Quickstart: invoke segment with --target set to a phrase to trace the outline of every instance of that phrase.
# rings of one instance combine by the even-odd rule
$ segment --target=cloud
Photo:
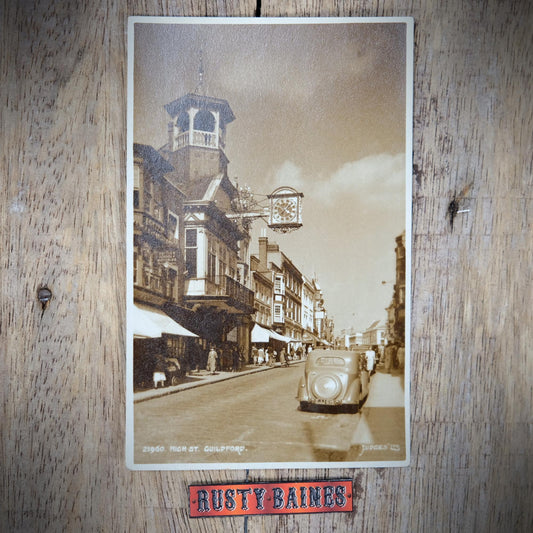
[[[405,154],[379,154],[368,156],[356,161],[347,163],[342,166],[327,179],[315,184],[314,193],[320,196],[322,201],[332,204],[341,199],[355,195],[362,198],[367,202],[382,201],[392,196],[403,195],[405,188]]]
[[[277,186],[290,186],[300,191],[306,187],[306,183],[303,177],[303,169],[291,161],[284,161],[274,172],[274,184]]]

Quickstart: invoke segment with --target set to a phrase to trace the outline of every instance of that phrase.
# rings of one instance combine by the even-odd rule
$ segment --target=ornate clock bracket
[[[267,196],[270,201],[268,223],[268,227],[277,232],[282,233],[286,233],[294,231],[302,226],[302,204],[303,194],[290,187],[284,186],[277,189]]]
[[[267,198],[269,202],[268,207],[261,207],[254,201],[252,192],[249,187],[239,187],[239,195],[234,202],[233,206],[237,213],[227,215],[228,218],[239,219],[244,223],[246,222],[250,223],[253,219],[262,218],[266,221],[269,228],[280,233],[288,233],[294,231],[302,226],[302,205],[303,193],[299,192],[292,187],[282,186],[272,192]]]

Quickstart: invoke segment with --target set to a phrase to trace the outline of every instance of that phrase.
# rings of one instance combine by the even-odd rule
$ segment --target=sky
[[[336,331],[352,327],[361,332],[374,321],[387,319],[385,309],[390,303],[395,272],[395,239],[406,227],[406,148],[406,25],[401,22],[358,23],[258,24],[258,19],[244,19],[248,24],[208,24],[135,24],[133,141],[160,149],[167,141],[168,118],[164,105],[196,89],[199,83],[200,56],[203,64],[203,90],[206,95],[227,100],[236,118],[227,128],[226,151],[229,177],[241,185],[249,185],[259,201],[281,185],[291,186],[303,193],[303,227],[284,236],[267,229],[268,241],[279,243],[281,249],[307,277],[316,277],[323,291],[328,316],[334,318]],[[262,220],[253,223],[252,253],[257,252],[257,237],[267,226]]]

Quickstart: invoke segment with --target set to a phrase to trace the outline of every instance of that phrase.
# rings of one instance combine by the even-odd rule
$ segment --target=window
[[[274,287],[275,292],[279,294],[284,294],[285,292],[285,288],[283,279],[283,275],[276,275]]]
[[[138,276],[138,269],[140,265],[138,261],[138,253],[134,251],[133,268],[134,284],[138,283],[137,282]]]
[[[274,322],[284,322],[283,308],[282,304],[274,304]]]
[[[215,281],[216,273],[216,256],[212,251],[208,251],[208,267],[207,276],[210,281]]]
[[[174,293],[177,273],[174,269],[170,268],[169,269],[165,269],[164,274],[164,296],[167,298],[172,300],[174,297]]]
[[[133,193],[134,205],[134,209],[140,209],[140,185],[141,181],[142,173],[141,169],[139,165],[135,164],[134,167],[134,189]]]
[[[222,279],[226,274],[226,264],[221,260],[219,260],[219,283],[220,283]]]
[[[185,261],[187,273],[188,278],[197,278],[197,229],[186,229],[185,242]]]

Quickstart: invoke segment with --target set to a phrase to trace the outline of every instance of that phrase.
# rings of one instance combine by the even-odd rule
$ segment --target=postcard
[[[409,465],[409,426],[413,41],[413,20],[407,18],[191,18],[131,17],[128,24],[127,209],[127,350],[126,463],[134,470],[189,470],[403,466]]]

